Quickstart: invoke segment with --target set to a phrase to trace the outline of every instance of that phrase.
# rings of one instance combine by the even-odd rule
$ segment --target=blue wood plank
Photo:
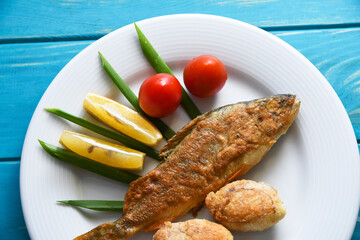
[[[66,42],[54,44],[53,43],[29,44],[12,44],[0,45],[0,112],[6,113],[6,117],[0,118],[0,125],[3,126],[0,130],[0,144],[6,147],[0,148],[0,158],[8,158],[19,157],[21,152],[22,146],[28,125],[37,104],[45,90],[52,80],[65,64],[73,58],[80,51],[91,43],[84,40],[79,42]]]
[[[19,182],[19,171],[20,161],[13,161],[11,162],[0,162],[0,207],[0,239],[30,239],[28,234],[23,215],[21,207],[20,197]]]
[[[77,41],[75,42],[41,43],[19,44],[0,44],[0,112],[7,112],[7,118],[0,118],[0,140],[0,158],[7,158],[20,157],[21,149],[27,126],[38,101],[48,85],[65,64],[80,51],[93,41]],[[360,139],[360,97],[360,28],[346,29],[310,31],[287,31],[274,33],[304,54],[326,77],[339,95],[350,116],[358,139]]]
[[[360,211],[358,217],[356,224],[351,240],[359,240],[360,238]]]
[[[63,39],[80,37],[81,39],[88,38],[93,39],[132,22],[157,16],[184,13],[199,13],[220,15],[244,21],[262,27],[273,30],[277,27],[288,29],[295,26],[306,27],[311,24],[318,27],[325,26],[360,26],[360,2],[352,0],[313,1],[283,0],[223,0],[179,1],[175,0],[161,1],[148,1],[144,0],[138,1],[124,0],[120,1],[74,0],[58,0],[50,1],[32,0],[24,1],[2,0],[0,4],[0,40],[7,41],[12,40],[27,39],[31,41],[31,38],[53,40],[58,38]]]
[[[333,87],[340,98],[348,113],[354,128],[357,139],[360,139],[360,52],[360,28],[344,29],[325,31],[303,31],[281,32],[275,32],[273,33],[289,43],[311,61],[321,72]]]

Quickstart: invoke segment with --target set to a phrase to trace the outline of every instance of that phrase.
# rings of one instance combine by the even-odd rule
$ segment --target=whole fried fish
[[[160,152],[165,161],[147,174],[131,183],[125,197],[122,217],[113,223],[106,223],[76,238],[77,240],[84,239],[123,239],[131,236],[140,230],[149,231],[159,228],[166,221],[171,221],[202,205],[208,193],[220,189],[228,182],[244,174],[259,162],[266,154],[279,137],[286,132],[296,117],[299,110],[300,102],[295,95],[276,95],[276,96],[224,106],[197,117],[179,131],[163,148]]]

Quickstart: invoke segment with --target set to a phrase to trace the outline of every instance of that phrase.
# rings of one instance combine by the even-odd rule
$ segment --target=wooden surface
[[[356,0],[311,1],[301,0],[256,0],[162,1],[112,1],[104,0],[100,1],[62,0],[43,1],[33,0],[23,1],[1,0],[0,8],[0,112],[2,112],[0,134],[0,186],[1,190],[0,195],[0,239],[29,239],[22,213],[19,189],[19,173],[21,150],[27,127],[37,103],[52,80],[65,64],[84,48],[103,35],[132,22],[155,16],[184,13],[203,13],[219,15],[236,19],[258,26],[276,35],[297,49],[315,65],[327,79],[340,97],[349,115],[359,143],[360,134],[360,1]],[[352,239],[360,239],[360,222],[358,221]]]

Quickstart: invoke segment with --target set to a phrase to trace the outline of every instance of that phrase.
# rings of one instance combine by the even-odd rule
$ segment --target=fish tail
[[[115,240],[124,239],[128,238],[134,234],[139,230],[139,228],[131,227],[127,220],[123,218],[121,218],[116,221],[112,223],[108,222],[98,226],[90,231],[86,233],[75,238],[74,240]]]
[[[106,240],[115,240],[124,239],[130,237],[128,229],[123,225],[122,225],[120,221],[115,221],[117,222],[111,223],[108,222],[98,226],[90,231],[75,238],[74,240],[93,240],[97,239]]]

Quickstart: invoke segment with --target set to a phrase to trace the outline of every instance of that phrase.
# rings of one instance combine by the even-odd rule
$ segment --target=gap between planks
[[[9,158],[0,158],[0,163],[15,163],[20,162],[20,157],[13,157]]]
[[[91,40],[97,40],[112,31],[110,31],[107,33],[96,34],[78,35],[80,36],[74,35],[53,36],[33,37],[8,38],[0,38],[0,44],[26,43],[52,42],[72,41]],[[360,23],[355,22],[355,23],[328,24],[306,25],[299,25],[277,26],[262,26],[258,27],[268,32],[275,31],[287,31],[310,30],[318,30],[346,28],[356,28],[360,27]]]

